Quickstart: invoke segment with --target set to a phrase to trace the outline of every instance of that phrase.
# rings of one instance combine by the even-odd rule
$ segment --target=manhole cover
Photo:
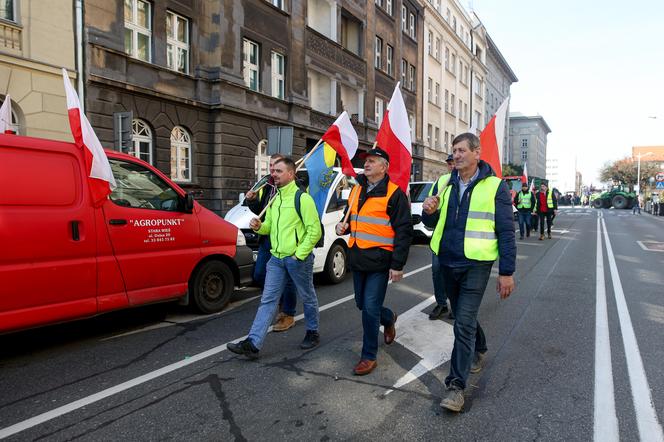
[[[637,241],[637,242],[641,247],[643,249],[647,251],[664,252],[664,242],[652,241]]]

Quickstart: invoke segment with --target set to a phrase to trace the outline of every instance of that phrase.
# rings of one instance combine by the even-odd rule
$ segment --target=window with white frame
[[[428,146],[431,147],[432,147],[432,143],[431,145],[432,140],[432,136],[433,128],[431,124],[428,124],[427,129],[427,139],[426,141]]]
[[[452,132],[450,135],[450,143],[453,147],[453,143],[455,136]]]
[[[391,17],[393,13],[393,7],[392,0],[385,0],[385,10]]]
[[[169,69],[184,73],[189,73],[189,23],[188,19],[167,10],[166,30],[167,32],[167,65]]]
[[[13,108],[13,104],[10,103],[11,116],[11,120],[10,125],[11,125],[10,129],[14,131],[17,134],[19,134],[19,120],[16,113],[15,113]],[[4,98],[1,102],[0,100],[0,107],[4,102]]]
[[[432,102],[432,98],[433,80],[430,76],[428,79],[427,96],[427,98],[429,102]]]
[[[454,115],[456,115],[455,112],[455,95],[453,94],[451,94],[450,99],[450,113]]]
[[[439,103],[440,87],[440,84],[437,82],[436,81],[435,88],[434,98],[434,102],[438,107]]]
[[[456,74],[456,56],[457,55],[453,54],[451,56],[451,61],[450,65],[451,71],[453,74]]]
[[[478,111],[475,111],[474,113],[474,117],[475,119],[474,124],[471,124],[477,128],[482,128],[481,115],[482,114]]]
[[[427,51],[429,55],[433,55],[433,32],[431,31],[428,32]]]
[[[125,52],[134,58],[149,62],[151,61],[151,39],[152,35],[151,16],[151,4],[143,0],[125,0],[124,4],[125,34],[124,32],[125,46]]]
[[[457,32],[457,22],[456,17],[453,17],[452,22],[452,26],[455,33]]]
[[[464,103],[464,109],[463,113],[464,117],[464,121],[468,121],[468,104],[466,103]]]
[[[415,116],[412,114],[408,114],[410,128],[411,136],[411,140],[414,141],[416,140],[415,133],[416,127]]]
[[[255,157],[255,180],[257,181],[269,173],[269,167],[270,155],[267,154],[267,142],[261,142],[258,146],[257,153]]]
[[[463,79],[461,78],[463,73],[463,63],[460,58],[459,61],[459,68],[458,73],[461,81],[463,82]]]
[[[410,91],[415,92],[416,90],[416,70],[415,66],[411,65],[410,64],[410,68],[409,83],[410,81],[409,87]]]
[[[191,174],[192,164],[192,153],[191,138],[188,132],[184,128],[177,126],[172,129],[170,138],[171,150],[171,179],[178,182],[191,182],[192,178]]]
[[[375,4],[381,7],[383,6],[383,0],[375,0]]]
[[[416,39],[415,17],[415,16],[412,12],[409,15],[409,35],[412,39]]]
[[[132,144],[131,149],[128,153],[150,164],[153,164],[152,150],[153,139],[151,130],[149,126],[145,121],[138,119],[132,119]]]
[[[375,120],[378,127],[381,125],[383,116],[383,110],[384,102],[381,98],[376,98],[375,101]]]
[[[389,76],[393,76],[393,47],[388,44],[387,46],[386,44],[386,63],[387,73]]]
[[[434,140],[434,144],[436,149],[440,149],[440,129],[439,127],[435,127],[434,132],[435,133]]]
[[[444,107],[445,111],[448,111],[449,109],[449,91],[447,90],[445,90],[444,101]]]
[[[407,24],[407,9],[405,5],[402,5],[402,32],[407,32],[408,27]]]
[[[15,4],[15,0],[0,0],[0,18],[4,19],[9,21],[16,22]]]
[[[280,99],[284,99],[285,93],[285,58],[282,54],[272,51],[271,56],[272,96]]]
[[[437,37],[435,43],[435,58],[439,63],[440,61],[440,50],[441,42],[440,38]]]
[[[449,132],[447,131],[445,131],[444,136],[444,147],[446,151],[448,148],[448,144]]]
[[[402,59],[401,68],[401,85],[403,88],[407,88],[407,80],[408,64],[406,60]]]
[[[446,47],[445,49],[444,64],[445,68],[449,70],[449,64],[450,52],[449,48]]]
[[[477,76],[476,75],[474,79],[475,85],[474,83],[473,89],[475,93],[478,97],[482,98],[483,94],[483,83],[481,78]]]
[[[255,91],[259,91],[260,87],[260,83],[259,78],[260,78],[259,57],[260,57],[258,44],[246,38],[243,41],[243,72],[245,84],[248,88]]]
[[[383,41],[380,37],[376,36],[375,41],[375,61],[374,65],[376,69],[382,69],[382,49]]]
[[[446,13],[446,21],[449,23],[450,22],[451,12],[449,8],[447,8]]]

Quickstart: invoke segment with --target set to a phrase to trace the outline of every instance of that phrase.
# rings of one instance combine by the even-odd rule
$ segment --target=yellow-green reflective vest
[[[436,195],[440,194],[442,191],[447,185],[451,176],[451,173],[441,175],[435,184],[431,186],[428,196],[433,196],[434,194],[434,190]]]
[[[495,230],[495,199],[501,180],[494,176],[489,176],[476,183],[470,196],[469,210],[465,228],[464,243],[464,255],[469,259],[481,261],[494,261],[499,257],[497,236]],[[445,225],[449,202],[449,197],[453,187],[448,185],[441,195],[440,217],[433,233],[430,245],[432,251],[438,255],[445,252],[439,249]]]
[[[552,190],[548,190],[547,193],[547,206],[548,208],[552,208],[554,207],[553,202],[553,194]]]
[[[530,209],[532,206],[532,195],[529,191],[527,194],[527,198],[524,198],[524,196],[523,192],[519,192],[518,194],[517,207],[519,209]]]

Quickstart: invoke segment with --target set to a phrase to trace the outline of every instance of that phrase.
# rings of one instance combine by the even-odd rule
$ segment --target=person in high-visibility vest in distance
[[[520,240],[524,240],[524,227],[527,238],[530,236],[531,226],[530,220],[532,212],[535,206],[535,198],[532,192],[529,191],[527,183],[522,183],[522,188],[520,192],[515,195],[514,204],[518,211],[518,219],[520,235]]]
[[[501,299],[508,298],[514,289],[513,274],[515,270],[516,248],[511,195],[505,182],[496,177],[490,165],[480,159],[481,150],[479,138],[471,133],[464,133],[454,138],[452,150],[455,163],[455,168],[446,187],[439,195],[429,197],[424,201],[422,220],[427,226],[435,227],[430,244],[432,249],[438,256],[446,292],[455,316],[454,329],[454,342],[449,374],[445,380],[446,392],[440,407],[457,412],[462,410],[464,403],[464,393],[470,373],[477,373],[482,369],[487,348],[485,335],[477,320],[480,305],[490,276],[493,264],[500,256],[496,290]]]
[[[547,233],[548,239],[552,239],[551,230],[552,224],[558,207],[557,203],[557,199],[554,195],[552,190],[548,189],[547,184],[543,183],[540,186],[540,190],[535,195],[536,205],[536,209],[539,219],[540,235],[539,240],[544,240],[544,220],[546,220]]]
[[[345,217],[336,227],[337,236],[350,233],[349,248],[350,268],[353,273],[356,306],[362,311],[363,343],[360,360],[353,370],[355,375],[367,375],[377,367],[378,336],[380,324],[384,326],[384,342],[389,345],[394,341],[396,334],[395,324],[397,319],[397,314],[383,305],[389,280],[396,283],[403,278],[403,268],[406,262],[413,234],[410,205],[404,192],[395,184],[391,182],[387,173],[389,166],[389,156],[382,148],[375,148],[361,155],[365,158],[364,173],[357,176],[358,184],[354,186],[350,194],[346,211],[350,216],[347,223]]]

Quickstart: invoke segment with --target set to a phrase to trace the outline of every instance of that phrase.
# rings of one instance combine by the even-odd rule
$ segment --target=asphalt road
[[[225,343],[245,337],[255,313],[259,292],[254,289],[237,291],[232,305],[223,313],[200,318],[175,305],[161,305],[0,337],[0,436],[15,440],[345,440],[661,440],[664,405],[664,219],[619,210],[563,209],[555,220],[553,240],[538,241],[536,236],[518,242],[517,290],[508,300],[500,301],[495,293],[495,267],[478,317],[487,335],[489,350],[485,370],[471,377],[464,411],[458,415],[439,408],[453,338],[451,320],[429,321],[426,315],[433,306],[429,248],[424,245],[413,245],[403,281],[389,286],[386,304],[399,313],[396,342],[388,347],[380,343],[377,369],[365,378],[351,375],[359,356],[362,334],[361,317],[353,302],[351,277],[336,286],[317,285],[321,312],[321,346],[305,353],[298,346],[304,334],[303,320],[286,333],[270,333],[258,361],[249,361],[225,351]]]

